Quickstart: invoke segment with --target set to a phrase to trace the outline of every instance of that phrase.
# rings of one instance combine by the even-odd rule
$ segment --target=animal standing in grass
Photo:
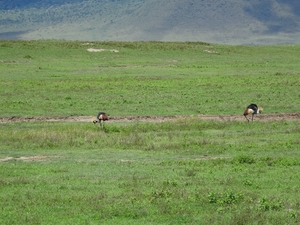
[[[100,126],[102,125],[102,126],[104,125],[104,121],[108,120],[108,115],[104,112],[99,112],[97,115],[97,117],[93,119],[93,123],[95,124],[99,122]]]
[[[250,115],[251,113],[252,117],[252,122],[253,120],[254,114],[258,114],[262,112],[263,110],[263,108],[259,107],[255,104],[251,104],[248,106],[247,107],[244,112],[244,114],[243,114],[248,121],[249,123],[249,118],[248,120],[247,115]]]

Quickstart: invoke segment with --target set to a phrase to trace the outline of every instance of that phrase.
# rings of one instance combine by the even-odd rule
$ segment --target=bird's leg
[[[249,122],[249,120],[246,115],[244,115],[248,122]]]
[[[99,120],[99,129],[101,126],[101,120]]]
[[[252,123],[253,121],[254,113],[253,115],[252,113]]]
[[[102,120],[100,120],[101,124],[100,122],[100,126],[103,130],[104,126],[104,121]]]

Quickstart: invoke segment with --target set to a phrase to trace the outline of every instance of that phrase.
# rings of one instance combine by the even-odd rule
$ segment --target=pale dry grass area
[[[87,51],[92,52],[102,52],[106,51],[115,52],[115,53],[119,52],[119,50],[113,49],[110,50],[104,49],[88,48]]]
[[[20,157],[10,157],[0,158],[0,162],[5,162],[13,160],[15,160],[27,162],[40,161],[44,161],[48,159],[55,158],[59,158],[59,156],[52,156],[36,155],[38,156]]]

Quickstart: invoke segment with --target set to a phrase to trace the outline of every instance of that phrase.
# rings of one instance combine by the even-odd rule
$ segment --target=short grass
[[[103,130],[92,124],[82,123],[38,122],[1,124],[1,136],[0,159],[10,156],[10,160],[0,162],[1,171],[0,184],[1,224],[142,224],[298,224],[300,220],[299,187],[300,169],[299,144],[299,122],[284,121],[271,123],[257,122],[251,124],[244,122],[225,122],[203,121],[199,119],[181,119],[160,123],[107,123]],[[34,161],[34,156],[45,156],[44,161]],[[28,162],[21,158],[27,156]]]
[[[240,114],[248,103],[254,102],[264,107],[266,113],[289,112],[300,112],[299,75],[299,46],[280,46],[256,47],[212,45],[205,43],[198,43],[124,42],[96,42],[88,44],[83,42],[51,41],[0,41],[0,62],[1,70],[0,81],[1,107],[0,116],[6,116],[37,115],[42,116],[95,115],[98,110],[106,111],[111,115],[152,115],[205,114]],[[102,52],[88,52],[87,48],[107,49]],[[120,52],[110,52],[115,49]]]
[[[300,165],[299,148],[299,121],[240,122],[236,121],[221,122],[204,120],[194,116],[163,122],[107,122],[103,129],[90,123],[46,122],[0,123],[0,224],[249,224],[300,224],[299,170]],[[49,40],[45,41],[0,41],[0,106],[0,116],[50,116],[95,115],[99,109],[113,115],[147,115],[242,114],[245,106],[252,102],[264,107],[265,113],[299,112],[299,46],[281,46],[255,47],[212,45],[205,43],[117,42],[98,42],[90,43]],[[107,50],[99,53],[86,51],[89,47]],[[115,49],[120,52],[108,51]]]

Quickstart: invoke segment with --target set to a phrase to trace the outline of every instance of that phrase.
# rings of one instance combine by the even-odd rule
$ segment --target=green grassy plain
[[[0,115],[5,116],[37,115],[41,116],[76,115],[93,115],[99,110],[107,111],[110,115],[147,115],[210,114],[241,114],[245,106],[253,101],[264,107],[267,113],[286,112],[300,112],[299,75],[300,67],[298,54],[300,46],[273,46],[261,47],[212,45],[204,43],[172,43],[150,42],[96,42],[91,45],[86,45],[82,42],[52,41],[0,41],[0,47],[1,72],[0,79],[1,108]],[[102,52],[88,52],[87,48],[106,49]],[[111,52],[114,48],[120,52]]]
[[[163,122],[107,122],[102,130],[91,123],[77,122],[28,122],[0,123],[0,224],[248,224],[300,224],[300,192],[299,121],[255,121],[251,123],[236,121],[207,121],[197,117],[186,117]],[[176,115],[213,114],[242,114],[245,106],[252,102],[262,105],[265,113],[299,112],[299,46],[229,46],[200,43],[120,42],[97,42],[87,46],[82,42],[52,41],[0,41],[0,94],[0,117],[19,116],[50,116],[95,115],[100,109],[112,115]],[[87,48],[108,49],[102,52],[87,52]],[[120,52],[110,52],[113,48]]]

